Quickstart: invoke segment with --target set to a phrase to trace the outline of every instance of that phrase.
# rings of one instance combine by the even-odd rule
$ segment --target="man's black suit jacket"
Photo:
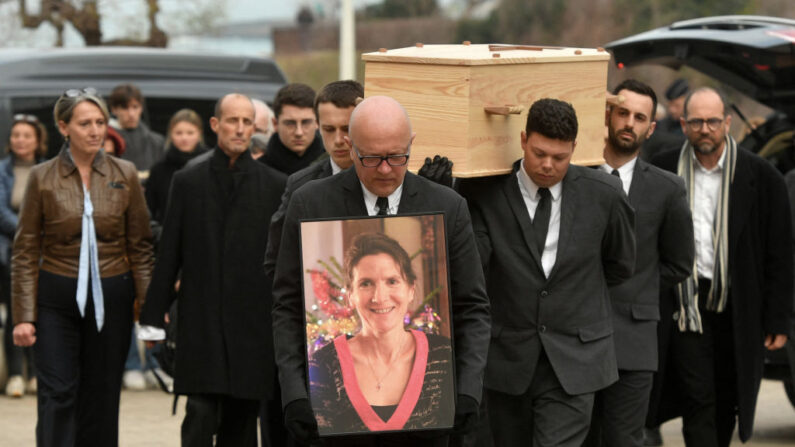
[[[482,378],[489,341],[489,305],[477,249],[465,200],[451,189],[410,173],[406,173],[398,213],[444,212],[450,269],[457,393],[468,395],[479,401],[482,393]],[[301,279],[299,224],[300,219],[364,216],[368,215],[364,201],[361,184],[353,168],[337,175],[308,183],[294,193],[288,207],[279,251],[274,284],[273,324],[275,335],[275,351],[284,405],[298,399],[307,398],[306,361],[304,314]]]
[[[734,337],[735,366],[737,374],[739,415],[739,433],[741,440],[746,441],[751,436],[758,391],[761,382],[764,360],[764,338],[766,334],[789,334],[793,305],[793,260],[792,245],[788,243],[791,232],[791,218],[787,190],[783,177],[769,162],[746,150],[738,148],[735,175],[729,191],[729,310],[732,314]],[[650,406],[650,414],[654,421],[660,422],[676,415],[676,393],[662,390],[665,409],[658,414],[656,400]],[[676,172],[680,149],[674,149],[660,154],[653,159],[653,164],[671,172]],[[672,315],[662,315],[662,321],[672,321]],[[660,346],[664,353],[667,346]]]
[[[620,370],[655,371],[658,364],[657,341],[657,325],[660,318],[660,285],[669,286],[680,282],[692,273],[694,254],[693,224],[683,179],[675,175],[637,159],[633,173],[628,198],[635,212],[636,261],[633,275],[629,280],[610,288],[618,366]]]
[[[492,330],[484,385],[491,390],[513,395],[523,394],[530,386],[541,350],[545,352],[564,390],[571,395],[593,392],[609,385],[618,379],[608,287],[631,278],[635,257],[634,214],[616,177],[592,169],[571,165],[562,182],[560,235],[555,263],[548,279],[544,275],[530,217],[520,191],[516,172],[520,165],[516,162],[512,174],[465,182],[461,189],[469,203],[492,308]]]
[[[268,243],[266,252],[264,265],[266,274],[272,278],[275,272],[277,257],[279,250],[283,225],[288,205],[293,194],[297,189],[310,181],[330,177],[333,172],[329,157],[320,157],[320,159],[315,163],[290,175],[287,179],[286,186],[281,198],[281,203],[278,210],[273,214],[268,235]]]

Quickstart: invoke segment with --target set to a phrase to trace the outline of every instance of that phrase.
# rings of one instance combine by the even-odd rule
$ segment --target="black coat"
[[[281,140],[278,133],[274,133],[270,139],[264,155],[257,160],[275,169],[288,175],[292,174],[311,165],[316,159],[325,153],[322,139],[318,131],[316,133],[313,141],[303,154],[299,156],[284,145]]]
[[[217,147],[211,158],[175,173],[155,269],[141,317],[141,324],[162,327],[164,314],[173,300],[171,291],[181,270],[181,285],[178,295],[178,323],[175,392],[182,394],[203,393],[223,394],[239,398],[258,399],[271,394],[274,381],[273,342],[270,313],[272,303],[271,286],[262,268],[268,236],[268,227],[272,214],[277,210],[285,183],[284,175],[252,159],[248,151],[241,155],[230,174],[227,157]]]
[[[332,168],[329,157],[325,157],[320,159],[315,163],[289,176],[287,179],[286,187],[281,200],[281,204],[277,212],[273,215],[270,227],[269,238],[265,260],[265,271],[271,278],[274,275],[281,238],[282,230],[287,209],[293,193],[298,189],[310,181],[332,176]]]
[[[201,154],[207,152],[207,148],[200,144],[191,152],[188,153],[179,151],[172,143],[167,151],[164,157],[153,166],[145,185],[145,196],[152,220],[162,224],[164,218],[170,185],[174,173],[185,166],[188,161]]]
[[[757,396],[762,377],[764,350],[763,342],[766,334],[789,334],[790,320],[793,308],[793,254],[790,242],[791,226],[790,207],[786,188],[782,175],[768,162],[746,150],[738,149],[735,176],[729,191],[729,254],[728,267],[730,279],[729,300],[732,318],[738,391],[739,438],[746,441],[752,433]],[[665,368],[668,346],[665,331],[675,330],[671,309],[663,309],[662,321],[669,323],[661,329],[660,346],[660,371],[650,405],[650,422],[659,423],[682,414],[677,402],[676,389],[657,388],[657,384],[666,384]],[[655,165],[672,172],[676,172],[680,149],[663,152],[652,160]],[[671,303],[675,299],[671,296],[661,296],[661,303]]]

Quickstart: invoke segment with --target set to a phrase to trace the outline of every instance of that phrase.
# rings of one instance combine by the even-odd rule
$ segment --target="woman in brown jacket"
[[[152,263],[151,234],[147,209],[135,167],[130,163],[105,154],[102,148],[108,121],[107,107],[93,89],[66,90],[56,103],[53,117],[66,142],[57,157],[33,168],[27,186],[14,242],[12,261],[12,296],[15,344],[33,347],[38,371],[38,407],[37,446],[116,446],[118,442],[118,411],[123,366],[129,344],[135,309],[139,308],[150,278]]]

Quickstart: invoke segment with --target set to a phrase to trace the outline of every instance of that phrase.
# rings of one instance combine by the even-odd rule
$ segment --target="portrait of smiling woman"
[[[444,428],[452,425],[454,407],[452,403],[453,395],[452,359],[450,338],[409,328],[410,316],[415,309],[410,308],[418,293],[418,280],[409,255],[399,242],[383,233],[369,232],[356,235],[345,251],[343,273],[348,304],[358,318],[361,328],[353,335],[341,334],[309,358],[310,398],[321,435],[367,432]]]

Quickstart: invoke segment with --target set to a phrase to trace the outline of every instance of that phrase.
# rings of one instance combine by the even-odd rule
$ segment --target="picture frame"
[[[455,377],[448,254],[443,213],[425,213],[409,215],[301,221],[300,228],[309,396],[321,436],[330,436],[449,429],[453,426],[455,403]]]

